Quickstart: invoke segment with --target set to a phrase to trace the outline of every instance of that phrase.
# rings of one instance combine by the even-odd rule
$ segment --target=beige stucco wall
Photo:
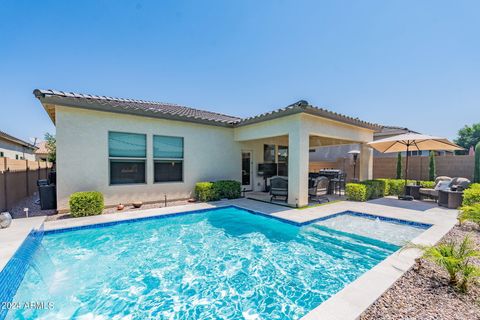
[[[70,194],[77,191],[96,190],[104,193],[106,205],[114,205],[120,203],[129,203],[136,200],[147,201],[163,200],[165,193],[169,199],[183,199],[191,197],[196,182],[223,179],[241,180],[241,151],[240,143],[234,142],[232,128],[227,128],[182,122],[119,114],[57,106],[56,111],[57,167],[57,186],[58,208],[62,210],[68,208],[68,199]],[[108,131],[118,131],[147,134],[147,184],[118,185],[109,186]],[[184,182],[158,183],[153,183],[152,134],[184,137]]]
[[[34,151],[21,145],[14,143],[11,141],[4,139],[0,137],[0,152],[3,152],[3,157],[13,159],[22,159],[22,158],[26,160],[34,161],[35,159]]]
[[[267,141],[274,141],[276,137],[280,136],[288,142],[289,150],[288,178],[289,186],[288,204],[295,206],[304,206],[308,204],[308,183],[310,136],[318,136],[352,142],[362,143],[362,153],[360,159],[359,175],[362,180],[371,179],[373,172],[371,150],[365,143],[373,140],[373,130],[363,128],[306,114],[296,114],[276,119],[235,128],[235,141],[242,141],[242,148],[254,150],[254,189],[259,191],[263,186],[262,178],[256,176],[256,165],[263,161],[263,144]]]
[[[166,193],[169,200],[188,198],[192,196],[195,183],[199,181],[208,181],[222,179],[241,180],[241,150],[253,151],[253,190],[263,190],[263,178],[257,176],[257,164],[263,162],[263,144],[289,145],[289,163],[288,167],[289,185],[289,204],[300,206],[308,204],[309,137],[319,136],[362,143],[373,141],[373,131],[314,116],[303,114],[296,114],[237,128],[227,128],[175,121],[57,106],[56,111],[57,141],[57,193],[59,210],[67,209],[69,195],[75,191],[98,190],[104,194],[107,206],[135,201],[162,201]],[[147,184],[109,186],[108,131],[118,131],[147,134]],[[153,183],[152,134],[184,137],[184,182]],[[360,167],[360,176],[364,179],[371,178],[372,162],[370,151],[363,145],[362,165]]]

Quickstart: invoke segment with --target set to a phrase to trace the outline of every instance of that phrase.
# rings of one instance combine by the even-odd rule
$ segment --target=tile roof
[[[37,144],[37,148],[38,148],[35,152],[35,154],[48,154],[49,152],[46,146],[46,141],[42,141]]]
[[[379,125],[361,120],[359,118],[355,118],[338,113],[322,108],[310,105],[307,101],[303,100],[297,102],[286,107],[282,108],[255,116],[243,119],[237,124],[238,126],[245,125],[268,120],[276,118],[280,116],[299,113],[305,113],[341,122],[357,126],[364,127],[375,130],[381,128]]]
[[[141,100],[119,98],[76,93],[52,90],[37,90],[33,91],[37,98],[44,98],[53,97],[62,100],[68,105],[69,102],[84,103],[93,107],[94,103],[112,111],[139,114],[162,117],[162,116],[173,119],[198,120],[208,122],[216,122],[226,124],[233,124],[239,121],[241,118],[192,108],[169,103],[157,102]]]
[[[8,134],[0,130],[0,137],[10,141],[18,144],[32,149],[36,149],[36,147],[32,144],[30,143],[15,137]]]
[[[233,127],[246,125],[298,113],[305,113],[314,115],[349,124],[374,130],[378,130],[382,127],[376,124],[367,122],[362,120],[337,113],[321,108],[310,105],[307,101],[301,100],[289,106],[255,116],[242,119],[238,117],[186,107],[174,104],[130,99],[126,99],[69,92],[52,90],[44,90],[36,89],[33,94],[44,104],[56,105],[55,104],[114,112],[133,114],[152,117],[165,118],[175,120],[197,122]],[[54,112],[49,115],[54,119]]]

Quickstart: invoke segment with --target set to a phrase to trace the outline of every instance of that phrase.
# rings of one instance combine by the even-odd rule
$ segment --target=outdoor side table
[[[438,203],[438,205],[452,209],[456,209],[461,206],[463,199],[463,191],[462,191],[461,191],[439,190]]]
[[[413,197],[414,199],[419,200],[420,198],[420,190],[421,186],[415,185],[406,185],[405,187],[405,191],[406,195],[409,195]]]

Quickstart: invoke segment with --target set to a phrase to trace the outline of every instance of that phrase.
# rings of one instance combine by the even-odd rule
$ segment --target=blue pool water
[[[38,301],[49,302],[52,308],[11,310],[6,317],[10,319],[149,319],[297,319],[310,311],[398,249],[397,245],[316,225],[296,226],[231,207],[199,213],[119,224],[107,227],[46,234],[14,298],[13,302]]]

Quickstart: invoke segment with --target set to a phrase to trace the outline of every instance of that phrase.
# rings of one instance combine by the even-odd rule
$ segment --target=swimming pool
[[[297,319],[310,311],[398,249],[398,245],[352,233],[313,224],[298,226],[233,207],[227,207],[159,219],[139,220],[96,228],[86,228],[61,232],[46,232],[13,299],[13,304],[28,301],[49,303],[43,308],[22,308],[10,310],[6,318],[81,319],[145,319],[149,318],[202,319],[222,318],[231,319]],[[406,226],[413,229],[419,226]]]

